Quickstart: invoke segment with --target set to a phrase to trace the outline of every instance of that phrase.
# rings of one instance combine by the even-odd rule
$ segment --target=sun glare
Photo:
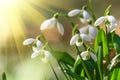
[[[37,21],[34,24],[38,23],[38,19],[42,19],[44,18],[43,15],[39,14],[41,13],[32,7],[30,3],[32,2],[29,0],[0,0],[0,52],[0,56],[1,54],[1,53],[4,54],[8,54],[8,49],[11,50],[15,51],[14,50],[16,48],[17,48],[17,52],[13,52],[15,53],[19,53],[18,54],[20,58],[21,59],[25,49],[23,47],[22,43],[25,38],[26,28],[29,26],[26,26],[26,23],[23,18],[24,18],[23,15],[24,13],[25,17],[26,18],[27,18],[33,21]],[[1,49],[5,49],[3,50],[1,50]],[[34,2],[37,3],[39,2]],[[8,44],[9,42],[9,46]],[[13,48],[14,48],[13,50],[12,48]],[[2,51],[3,51],[2,53],[1,51]]]

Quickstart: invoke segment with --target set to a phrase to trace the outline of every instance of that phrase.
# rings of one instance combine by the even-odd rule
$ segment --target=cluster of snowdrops
[[[70,11],[69,11],[67,15],[62,15],[58,13],[55,13],[53,17],[44,21],[41,25],[40,27],[41,33],[41,35],[36,37],[35,39],[33,38],[29,38],[24,41],[23,40],[23,45],[28,45],[32,44],[32,48],[33,52],[31,56],[31,58],[34,58],[40,56],[42,61],[50,63],[52,69],[55,75],[56,79],[56,80],[60,80],[54,68],[50,62],[49,61],[51,57],[54,57],[58,63],[58,65],[63,73],[66,79],[67,80],[108,80],[112,78],[113,72],[115,69],[119,68],[120,56],[119,54],[120,50],[120,42],[117,40],[120,40],[120,38],[115,32],[115,30],[119,27],[120,23],[114,16],[110,14],[110,6],[105,10],[104,15],[96,19],[95,18],[94,12],[87,6],[83,6],[82,9],[74,9]],[[75,51],[77,55],[75,59],[66,52],[62,51],[57,51],[53,49],[52,48],[49,43],[44,36],[44,32],[42,35],[42,31],[46,30],[47,29],[51,29],[55,27],[57,27],[58,31],[61,35],[64,35],[64,29],[63,25],[59,22],[59,17],[66,17],[73,29],[72,30],[71,38],[69,42],[70,42],[70,46],[76,47],[75,48],[76,50]],[[86,26],[78,28],[78,24],[74,24],[76,23],[73,21],[73,17],[74,18],[78,19],[80,23],[85,24]],[[82,46],[85,48],[81,50],[79,47],[80,47]],[[112,58],[111,55],[114,55]],[[89,42],[90,44],[90,45],[88,44]]]

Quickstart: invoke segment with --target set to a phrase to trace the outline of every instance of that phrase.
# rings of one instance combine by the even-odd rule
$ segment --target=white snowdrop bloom
[[[99,18],[95,21],[95,26],[97,26],[104,22],[104,21],[108,21],[109,23],[109,25],[107,25],[107,29],[111,32],[113,32],[118,26],[119,24],[120,26],[120,22],[117,21],[114,16],[108,15],[110,16],[103,16]]]
[[[70,43],[70,45],[72,45],[76,44],[76,46],[81,46],[83,44],[83,40],[81,39],[80,34],[76,34],[71,38]]]
[[[93,27],[90,25],[83,27],[79,29],[80,35],[82,39],[89,42],[95,39],[97,34],[97,29]]]
[[[93,53],[89,51],[85,51],[80,54],[83,60],[87,60],[91,57],[96,63],[97,59],[97,56]]]
[[[27,45],[31,44],[36,40],[32,38],[28,38],[30,39],[27,39],[23,41],[23,45]]]
[[[99,18],[95,21],[95,26],[98,26],[99,25],[105,21],[109,21],[111,25],[112,24],[113,24],[117,22],[117,21],[114,16],[110,15],[106,16],[103,16]]]
[[[57,28],[60,34],[63,35],[64,34],[64,30],[63,26],[57,19],[53,17],[54,18],[51,18],[47,20],[46,20],[41,24],[40,29],[41,30],[50,29],[56,26],[57,26]]]
[[[71,17],[78,15],[82,15],[80,17],[81,22],[84,23],[88,22],[92,19],[91,18],[89,14],[86,10],[74,9],[75,10],[70,10],[72,11],[68,12],[68,16]]]

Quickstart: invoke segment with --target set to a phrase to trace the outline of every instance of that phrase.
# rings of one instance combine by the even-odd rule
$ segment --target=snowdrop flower
[[[110,32],[113,32],[120,23],[116,20],[114,16],[110,15],[106,15],[108,16],[103,16],[99,18],[95,21],[95,26],[98,26],[102,23],[106,21],[110,22],[109,23],[108,25],[107,23],[107,27]]]
[[[64,29],[62,24],[54,17],[49,19],[47,20],[46,20],[41,24],[40,29],[41,30],[50,29],[56,26],[57,26],[57,28],[60,34],[63,35],[64,33]]]
[[[89,51],[85,51],[80,54],[83,60],[87,60],[91,57],[96,63],[97,59],[97,56],[93,53]]]
[[[72,11],[68,12],[68,16],[71,17],[78,15],[80,15],[80,19],[82,23],[85,23],[90,21],[91,19],[91,18],[88,12],[87,11],[82,9],[83,10],[77,9],[73,9],[75,10],[70,10]]]
[[[44,49],[43,43],[39,40],[38,39],[28,38],[30,39],[25,39],[27,40],[23,41],[23,45],[26,45],[33,44],[32,48],[33,52],[31,56],[31,58],[34,58],[38,56],[39,54],[41,56],[41,60],[46,63],[49,58],[51,58],[52,55],[51,54],[49,51],[45,50]]]
[[[76,44],[76,46],[81,46],[83,43],[83,41],[87,41],[90,42],[95,39],[95,38],[97,34],[97,29],[89,25],[84,27],[83,27],[79,29],[80,34],[79,32],[79,34],[75,34],[70,40],[70,45],[72,45]]]
[[[95,39],[97,34],[97,29],[93,27],[90,25],[83,27],[79,29],[80,35],[82,39],[89,42]]]
[[[33,55],[32,53],[31,58],[34,58],[39,55],[42,49],[43,45],[43,43],[39,40],[31,38],[28,38],[30,39],[25,39],[27,40],[23,41],[23,45],[26,45],[33,44],[32,48],[33,52]]]
[[[112,24],[116,23],[117,21],[114,16],[108,15],[110,16],[103,16],[99,18],[95,21],[95,26],[97,26],[104,22],[104,21],[108,21]]]
[[[71,39],[70,41],[70,45],[72,45],[76,44],[76,46],[81,46],[83,43],[83,41],[80,35],[81,34],[75,34]]]

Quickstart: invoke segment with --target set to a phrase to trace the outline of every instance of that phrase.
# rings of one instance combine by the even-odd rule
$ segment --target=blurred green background
[[[15,2],[17,0],[11,0],[14,2],[12,4],[7,2],[0,0],[0,80],[3,72],[6,72],[8,79],[9,80],[53,80],[54,78],[54,76],[51,70],[50,69],[48,64],[46,64],[42,63],[38,57],[34,59],[31,59],[30,57],[32,53],[31,47],[29,46],[23,46],[22,43],[25,39],[33,37],[34,38],[38,35],[40,34],[40,28],[39,30],[40,25],[44,20],[52,17],[54,13],[58,12],[62,14],[65,14],[71,10],[77,8],[77,9],[81,9],[82,6],[88,4],[88,0],[54,0],[50,1],[46,0],[22,0]],[[75,56],[74,52],[74,48],[69,46],[69,41],[71,37],[71,26],[64,18],[60,18],[60,22],[64,25],[65,31],[65,35],[63,36],[60,35],[56,29],[45,31],[45,36],[55,50],[60,50],[69,52],[74,58]],[[112,4],[111,13],[113,15],[119,20],[120,18],[120,0],[92,0],[93,4],[93,10],[96,15],[97,18],[103,15],[104,11],[108,5]],[[55,69],[56,69],[59,75],[60,78],[61,76],[61,80],[63,80],[62,77],[64,78],[60,71],[56,65],[56,62],[54,62]],[[3,4],[4,2],[4,6]],[[13,5],[14,3],[14,7]]]

